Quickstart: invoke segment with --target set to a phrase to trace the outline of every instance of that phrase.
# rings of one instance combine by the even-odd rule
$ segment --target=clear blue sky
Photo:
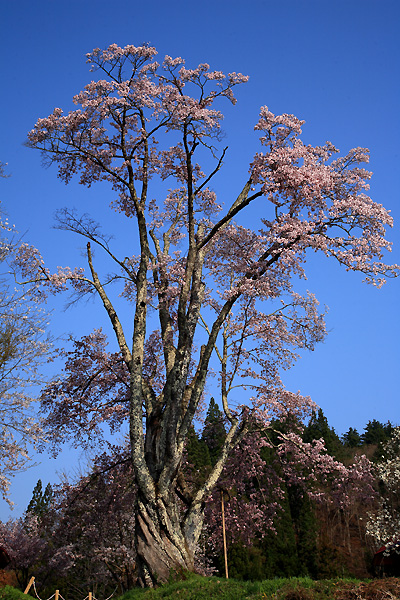
[[[74,184],[66,187],[56,179],[55,169],[43,170],[39,154],[22,146],[27,134],[39,117],[47,116],[55,106],[69,110],[72,98],[91,78],[84,55],[95,47],[151,42],[162,55],[183,56],[190,67],[205,61],[218,70],[242,72],[250,76],[250,82],[238,90],[238,105],[227,112],[225,131],[229,147],[226,194],[235,193],[246,178],[248,164],[258,145],[253,129],[260,105],[268,105],[274,113],[288,112],[306,120],[303,137],[313,145],[330,140],[344,152],[355,146],[371,148],[372,198],[391,209],[396,226],[388,235],[395,245],[390,261],[400,263],[399,150],[400,119],[399,66],[400,5],[397,0],[316,0],[179,1],[165,2],[77,0],[2,0],[0,12],[1,110],[0,160],[8,163],[11,177],[0,182],[1,204],[20,231],[26,233],[26,240],[39,247],[50,266],[73,264],[77,257],[76,240],[64,233],[51,230],[55,209],[65,206],[76,206],[103,218],[98,202],[110,192],[98,185],[88,192]],[[399,280],[391,281],[380,291],[361,283],[361,278],[321,259],[312,259],[307,286],[330,310],[327,321],[330,332],[327,341],[305,357],[285,377],[288,388],[311,396],[323,409],[331,424],[340,435],[352,425],[361,431],[369,419],[400,423],[398,398],[399,376]],[[57,470],[76,468],[76,454],[66,452],[56,461],[39,456],[41,464],[16,478],[11,498],[18,504],[15,516],[25,508],[37,479],[55,482]],[[60,301],[56,306],[52,325],[55,336],[70,331],[80,335],[101,324],[101,313],[92,305],[64,312]],[[0,519],[9,515],[6,505],[0,502]]]

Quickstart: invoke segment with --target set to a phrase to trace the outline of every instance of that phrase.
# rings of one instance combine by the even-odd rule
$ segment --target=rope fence
[[[38,600],[44,600],[38,595],[35,582],[35,578],[33,575],[30,579],[26,588],[24,591],[24,594],[28,594],[32,587],[34,591],[35,595]],[[54,600],[66,600],[60,593],[57,588],[54,593],[46,600],[52,600],[54,597]],[[93,594],[92,592],[89,592],[87,596],[82,600],[98,600]],[[116,591],[114,591],[109,597],[104,600],[110,600]]]

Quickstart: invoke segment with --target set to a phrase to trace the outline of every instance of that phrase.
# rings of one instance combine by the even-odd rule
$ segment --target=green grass
[[[118,600],[156,600],[160,599],[189,600],[288,600],[332,600],[335,590],[341,584],[357,584],[357,580],[347,579],[324,581],[314,581],[309,578],[280,578],[257,582],[250,582],[214,577],[209,578],[191,575],[187,579],[165,585],[153,590],[132,589]]]
[[[390,578],[361,581],[354,579],[336,579],[315,581],[309,578],[292,578],[288,579],[280,578],[257,582],[247,582],[231,579],[227,581],[223,578],[213,577],[208,578],[194,575],[190,575],[183,579],[167,584],[155,589],[133,589],[118,598],[112,600],[217,600],[382,600],[400,598],[400,578]],[[32,600],[34,599],[11,587],[0,588],[0,600]]]

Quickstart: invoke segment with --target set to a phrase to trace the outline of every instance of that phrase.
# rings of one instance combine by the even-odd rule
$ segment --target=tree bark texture
[[[167,503],[159,497],[155,504],[146,502],[139,497],[136,509],[136,537],[137,559],[138,583],[143,587],[150,587],[167,582],[173,573],[177,573],[185,571],[194,571],[194,550],[193,545],[182,530],[182,519],[176,503],[172,497]]]

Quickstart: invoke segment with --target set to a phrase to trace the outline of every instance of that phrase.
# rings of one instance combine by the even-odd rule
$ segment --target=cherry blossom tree
[[[353,464],[348,466],[346,472],[342,473],[332,485],[331,497],[331,501],[337,512],[338,517],[343,525],[344,537],[350,554],[352,550],[351,546],[350,525],[352,521],[358,524],[358,528],[360,539],[365,539],[365,523],[363,522],[366,509],[371,507],[376,503],[377,493],[374,486],[376,481],[373,465],[364,455],[356,455]]]
[[[33,516],[27,522],[22,518],[15,520],[10,519],[4,523],[0,522],[0,538],[2,546],[5,548],[11,560],[8,566],[16,572],[18,582],[21,587],[26,585],[32,575],[32,568],[40,559],[44,553],[46,548],[46,540],[40,535],[38,519]]]
[[[27,512],[23,517],[14,520],[10,518],[6,523],[0,522],[0,542],[11,559],[7,567],[15,572],[19,585],[23,590],[27,585],[32,574],[42,586],[52,574],[65,575],[74,563],[74,558],[70,549],[66,546],[62,547],[55,545],[51,539],[54,529],[50,527],[44,527],[43,521],[36,515]]]
[[[11,504],[8,494],[10,479],[15,473],[29,466],[29,447],[34,448],[43,437],[43,433],[32,405],[35,393],[35,386],[42,386],[44,382],[40,369],[51,357],[51,341],[46,332],[49,317],[28,288],[15,290],[6,274],[0,281],[0,495]],[[6,220],[0,223],[0,229],[3,234],[0,238],[0,262],[6,271],[8,262],[12,260],[16,245],[13,241],[14,232]]]
[[[378,510],[370,512],[367,526],[367,533],[374,542],[378,545],[385,545],[387,552],[393,551],[400,553],[400,468],[400,427],[394,427],[391,438],[383,445],[383,458],[376,466],[378,479],[381,485],[381,495]]]
[[[340,542],[348,547],[349,554],[355,552],[351,545],[350,524],[358,525],[360,540],[365,538],[365,526],[360,519],[376,504],[375,477],[372,463],[364,456],[356,455],[352,464],[346,465],[332,457],[327,451],[323,439],[305,443],[292,426],[284,432],[281,423],[273,433],[254,433],[243,440],[230,455],[219,480],[206,504],[205,528],[201,542],[207,549],[206,555],[211,556],[222,553],[223,537],[221,523],[221,493],[224,493],[224,509],[228,550],[238,544],[243,548],[252,548],[258,545],[262,547],[264,537],[278,532],[282,515],[282,507],[294,493],[298,504],[311,500],[310,507],[320,525],[326,521],[330,531],[340,533]],[[290,527],[295,527],[287,505]],[[314,547],[315,560],[320,548]]]
[[[98,456],[93,460],[88,474],[82,476],[73,484],[64,476],[62,483],[56,488],[53,509],[55,513],[56,528],[53,535],[53,542],[59,553],[73,556],[73,564],[68,573],[66,584],[80,598],[87,588],[93,590],[94,594],[106,596],[117,586],[122,593],[133,587],[135,580],[135,572],[136,556],[134,544],[135,517],[132,508],[135,504],[136,490],[129,453],[126,448],[113,447],[105,454]]]
[[[214,189],[228,152],[220,147],[222,114],[218,108],[223,100],[235,103],[233,89],[248,79],[244,75],[210,70],[208,63],[187,69],[183,59],[167,56],[158,64],[155,49],[147,45],[118,47],[115,43],[105,50],[96,49],[88,55],[88,63],[102,75],[74,97],[77,109],[65,114],[57,107],[49,117],[39,119],[28,137],[30,146],[41,150],[46,161],[57,165],[60,179],[67,184],[76,174],[84,187],[103,181],[113,189],[112,208],[128,218],[131,229],[122,254],[92,218],[67,209],[59,213],[59,227],[86,238],[86,272],[82,266],[60,268],[52,274],[37,249],[21,244],[15,263],[25,281],[35,282],[42,294],[62,292],[69,287],[76,296],[97,295],[116,335],[117,353],[107,353],[98,332],[81,341],[80,373],[55,381],[44,394],[44,402],[53,403],[66,424],[75,420],[72,433],[82,439],[87,428],[101,436],[105,413],[115,425],[125,417],[129,420],[131,457],[137,488],[135,535],[140,584],[148,585],[167,580],[171,569],[194,569],[194,554],[203,524],[205,503],[220,476],[230,453],[253,428],[263,428],[291,413],[301,419],[313,406],[310,400],[283,389],[279,371],[292,365],[301,349],[312,349],[327,333],[315,298],[310,292],[303,296],[292,287],[297,277],[304,277],[308,249],[338,260],[346,269],[363,272],[367,280],[379,286],[398,271],[383,262],[383,253],[391,248],[384,231],[393,223],[387,211],[366,195],[370,173],[360,165],[368,161],[368,150],[356,147],[341,158],[332,143],[314,147],[301,141],[302,121],[290,114],[274,115],[265,105],[255,126],[261,145],[250,164],[247,178],[233,198],[222,189],[219,201]],[[206,400],[205,385],[213,367],[228,428],[218,459],[199,488],[188,491],[180,474],[186,439],[199,406]],[[132,309],[125,324],[118,294],[112,295],[119,282],[119,292]],[[94,249],[104,254],[104,264],[94,255]]]
[[[43,438],[42,430],[32,406],[34,398],[33,386],[44,382],[39,369],[48,359],[50,346],[49,341],[45,338],[46,316],[37,310],[36,306],[31,304],[27,298],[16,295],[4,295],[0,300],[0,470],[0,492],[3,498],[8,501],[8,492],[11,478],[15,473],[28,467],[30,462],[29,447],[34,448]]]

